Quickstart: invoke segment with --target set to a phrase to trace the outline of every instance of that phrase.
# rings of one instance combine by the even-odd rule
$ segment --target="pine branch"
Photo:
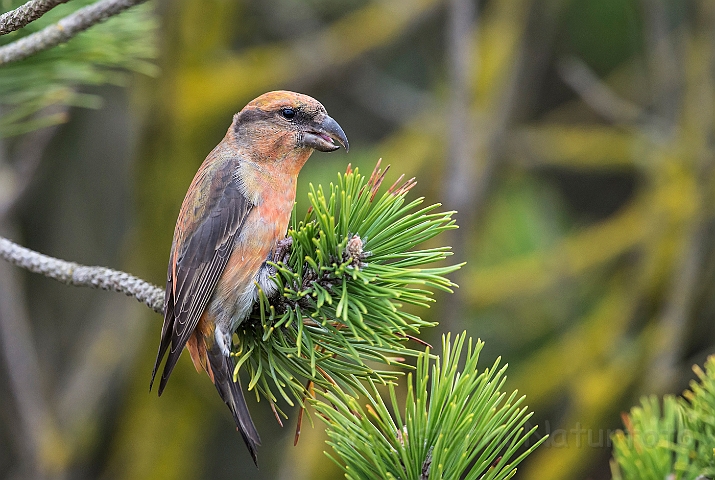
[[[31,0],[23,5],[15,9],[0,15],[0,35],[4,35],[20,29],[39,18],[54,7],[60,4],[65,3],[70,0]]]
[[[707,359],[704,370],[695,365],[694,370],[699,380],[691,382],[690,389],[680,398],[666,394],[662,402],[654,396],[641,399],[641,405],[631,409],[630,413],[622,416],[627,431],[618,431],[613,436],[613,456],[611,467],[614,480],[664,479],[669,480],[706,480],[715,478],[715,379],[715,355]]]
[[[17,266],[56,280],[67,285],[89,287],[115,291],[133,297],[153,310],[158,313],[163,313],[164,290],[158,287],[127,273],[99,266],[86,266],[44,255],[19,245],[3,237],[0,237],[0,257]]]
[[[329,457],[344,469],[346,478],[352,480],[413,479],[427,480],[476,479],[505,480],[513,476],[519,463],[547,438],[543,437],[520,453],[520,449],[535,432],[536,426],[527,430],[527,422],[532,415],[515,392],[508,396],[501,391],[505,381],[506,366],[500,368],[498,359],[492,367],[478,372],[477,363],[483,342],[466,341],[466,332],[451,341],[449,335],[443,338],[441,356],[435,359],[428,349],[419,355],[415,373],[408,376],[405,409],[399,409],[394,385],[389,385],[390,409],[372,382],[369,388],[360,386],[359,392],[364,399],[360,401],[338,390],[327,392],[325,402],[317,400],[313,403],[328,427],[328,442],[339,458]],[[459,365],[466,342],[466,356],[460,371]],[[365,408],[360,404],[368,402]]]
[[[369,178],[350,168],[327,188],[310,186],[309,198],[311,206],[305,219],[289,230],[290,253],[278,255],[274,266],[279,298],[267,298],[263,293],[252,318],[237,331],[239,349],[235,354],[238,359],[235,374],[244,366],[250,375],[249,389],[256,387],[257,393],[274,402],[281,396],[290,406],[295,401],[302,404],[307,394],[305,383],[324,389],[339,388],[354,392],[362,380],[370,379],[378,383],[391,383],[400,372],[376,369],[375,364],[404,366],[405,357],[416,357],[420,352],[405,345],[421,328],[435,325],[405,311],[404,303],[427,307],[433,302],[432,289],[451,292],[455,284],[444,277],[462,265],[428,267],[432,263],[444,261],[451,254],[448,247],[414,249],[417,245],[430,240],[444,231],[456,228],[451,212],[436,212],[440,205],[421,207],[422,197],[407,202],[406,197],[415,184],[414,179],[403,181],[402,175],[383,195],[378,195],[387,171],[381,170],[379,161]]]
[[[135,5],[145,2],[147,0],[101,0],[69,15],[55,24],[49,26],[40,31],[27,36],[4,46],[0,47],[0,65],[24,59],[36,53],[66,42],[81,32]]]

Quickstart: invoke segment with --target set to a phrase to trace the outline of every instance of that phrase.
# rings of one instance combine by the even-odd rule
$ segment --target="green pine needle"
[[[130,9],[77,35],[65,44],[39,53],[19,62],[15,62],[1,67],[0,82],[0,137],[8,137],[65,121],[66,115],[43,111],[53,105],[93,107],[101,106],[101,98],[78,92],[78,88],[85,85],[126,84],[128,70],[154,76],[158,69],[152,62],[157,53],[154,37],[158,24],[152,13],[152,5],[144,4]],[[37,31],[94,1],[88,0],[74,0],[55,8],[36,21],[17,31],[0,37],[0,45],[4,45]],[[15,0],[2,4],[10,9],[21,5],[24,1]]]
[[[279,298],[268,299],[261,291],[259,306],[252,317],[238,332],[236,376],[240,368],[245,367],[250,377],[249,386],[274,403],[280,396],[289,404],[304,402],[307,381],[325,389],[337,387],[355,391],[364,379],[385,384],[393,381],[400,372],[375,368],[375,365],[404,366],[404,357],[416,357],[420,352],[404,345],[407,340],[433,324],[403,309],[404,304],[427,306],[433,302],[432,290],[451,291],[456,285],[444,276],[456,270],[462,265],[433,266],[451,254],[448,247],[414,249],[418,244],[432,239],[444,231],[456,228],[451,212],[437,212],[439,204],[420,209],[422,198],[407,202],[406,197],[415,181],[399,182],[378,196],[387,169],[383,172],[377,165],[371,177],[367,178],[351,168],[328,188],[310,186],[309,198],[311,207],[307,217],[287,233],[292,241],[289,253],[272,264],[276,271],[274,279],[279,288]]]
[[[656,396],[641,399],[641,406],[633,408],[625,418],[626,432],[619,431],[613,436],[614,450],[611,466],[614,480],[701,480],[715,478],[715,356],[711,356],[706,362],[704,371],[697,366],[693,367],[700,381],[691,383],[691,390],[684,392],[682,399],[671,395],[665,396],[661,405]]]
[[[390,402],[395,411],[392,415],[372,380],[369,388],[362,386],[358,390],[368,403],[364,409],[354,397],[337,390],[325,393],[326,402],[314,400],[315,407],[328,426],[328,442],[339,458],[328,456],[345,470],[345,478],[358,480],[381,479],[427,480],[446,479],[481,479],[500,480],[510,478],[516,473],[516,466],[544,441],[545,436],[519,454],[520,449],[535,431],[536,427],[524,432],[526,423],[531,415],[516,391],[507,397],[501,390],[504,384],[506,367],[499,368],[499,359],[491,368],[478,373],[477,362],[484,343],[468,341],[464,366],[458,370],[466,338],[466,331],[451,343],[449,335],[442,341],[442,356],[435,361],[428,349],[419,355],[413,383],[412,373],[408,377],[408,388],[403,415],[399,410],[394,385],[389,385]]]

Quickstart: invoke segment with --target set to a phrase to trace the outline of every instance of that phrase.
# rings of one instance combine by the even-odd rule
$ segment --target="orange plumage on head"
[[[165,315],[159,350],[152,375],[152,384],[162,358],[168,353],[159,386],[160,396],[184,346],[188,348],[195,367],[206,371],[232,413],[237,426],[254,460],[260,439],[251,419],[239,383],[233,381],[233,365],[230,355],[232,333],[249,314],[256,299],[256,281],[269,295],[275,286],[269,278],[266,261],[270,260],[277,243],[285,234],[295,198],[297,175],[314,150],[329,152],[339,149],[334,140],[348,150],[348,141],[341,127],[328,115],[323,105],[309,96],[287,91],[268,92],[253,100],[236,115],[224,138],[207,157],[196,174],[183,201],[175,230],[169,264],[165,302]]]

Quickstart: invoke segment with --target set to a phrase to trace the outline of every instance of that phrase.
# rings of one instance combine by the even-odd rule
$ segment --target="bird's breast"
[[[251,209],[241,229],[226,267],[218,282],[210,307],[219,325],[228,330],[232,331],[249,315],[256,297],[256,282],[258,274],[279,240],[285,236],[295,198],[295,182],[290,183],[281,190],[264,191],[260,202]]]
[[[274,247],[276,242],[285,236],[295,200],[295,181],[279,184],[276,188],[266,189],[260,197],[260,201],[252,208],[240,233],[237,244],[252,248],[265,250],[266,256]]]

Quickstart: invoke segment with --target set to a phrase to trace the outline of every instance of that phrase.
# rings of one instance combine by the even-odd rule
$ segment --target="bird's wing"
[[[165,315],[160,346],[152,375],[152,385],[162,357],[169,350],[158,392],[160,396],[186,343],[193,332],[211,296],[232,252],[235,239],[253,205],[242,193],[239,182],[235,176],[236,161],[216,159],[213,164],[207,159],[198,172],[183,203],[176,230],[170,258],[165,299]]]

